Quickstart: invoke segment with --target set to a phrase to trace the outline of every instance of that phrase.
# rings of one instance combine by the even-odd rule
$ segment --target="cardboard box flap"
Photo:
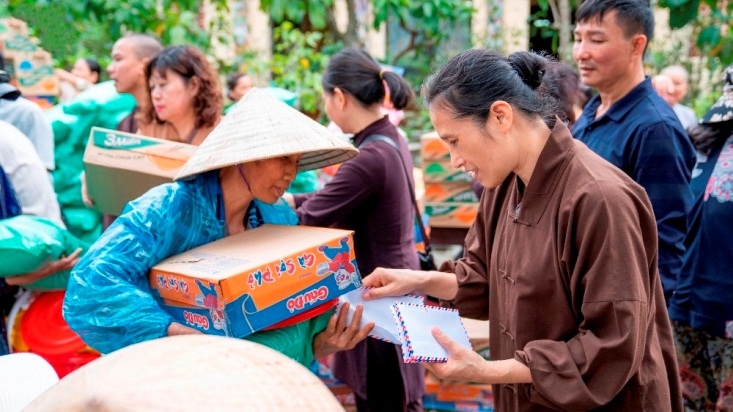
[[[123,150],[129,152],[142,154],[146,156],[151,162],[164,169],[169,170],[175,169],[182,166],[196,150],[196,146],[183,143],[176,142],[139,135],[120,132],[93,126],[89,143],[87,147],[92,146],[100,149],[111,150]]]

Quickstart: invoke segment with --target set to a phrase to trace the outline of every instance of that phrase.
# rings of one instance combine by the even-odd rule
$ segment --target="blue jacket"
[[[199,175],[191,180],[162,185],[154,188],[126,206],[125,210],[91,247],[72,272],[63,306],[64,317],[73,330],[78,333],[87,344],[103,353],[108,353],[132,344],[165,336],[172,319],[159,305],[151,293],[147,275],[150,268],[165,258],[220,239],[227,235],[224,212],[224,204],[217,170]],[[287,328],[251,335],[248,339],[271,347],[306,365],[312,360],[312,341],[315,334],[324,330],[329,318],[329,313]],[[255,208],[263,223],[296,225],[297,218],[292,210],[282,201],[272,205],[254,201],[250,211]]]

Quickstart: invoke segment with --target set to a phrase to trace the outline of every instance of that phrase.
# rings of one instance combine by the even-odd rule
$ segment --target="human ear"
[[[339,109],[343,109],[346,105],[347,101],[347,96],[345,92],[341,89],[337,87],[333,89],[333,96],[335,100],[334,101]]]
[[[633,54],[642,56],[646,47],[648,40],[644,34],[638,34],[632,37],[631,43],[632,41]]]
[[[201,80],[197,77],[194,76],[189,79],[188,85],[190,88],[193,95],[199,94],[198,93],[201,87]]]
[[[504,133],[508,132],[512,125],[513,121],[513,111],[511,105],[504,101],[499,100],[494,102],[490,107],[487,121],[493,125],[500,133]]]

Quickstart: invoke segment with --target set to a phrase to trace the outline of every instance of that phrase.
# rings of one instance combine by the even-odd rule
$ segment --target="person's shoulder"
[[[575,142],[575,154],[569,165],[570,178],[574,183],[574,185],[582,190],[602,192],[608,190],[618,194],[619,189],[626,191],[642,192],[645,190],[623,171],[600,156],[580,142]]]

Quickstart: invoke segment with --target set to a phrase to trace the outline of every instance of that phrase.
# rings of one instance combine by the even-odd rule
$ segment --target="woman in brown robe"
[[[529,52],[518,52],[506,58],[489,50],[471,50],[459,54],[425,84],[425,94],[432,121],[442,139],[450,145],[452,166],[464,168],[487,188],[481,199],[479,214],[466,239],[466,251],[462,259],[442,265],[442,272],[378,269],[365,279],[365,286],[377,288],[365,293],[366,299],[418,291],[444,300],[446,304],[458,308],[463,316],[490,320],[491,362],[456,344],[434,327],[433,334],[450,354],[448,362],[428,366],[437,376],[452,380],[493,383],[496,411],[559,410],[682,410],[672,337],[657,268],[657,233],[651,205],[643,188],[573,138],[565,125],[554,114],[554,101],[547,97],[546,84],[542,80],[547,60]]]

